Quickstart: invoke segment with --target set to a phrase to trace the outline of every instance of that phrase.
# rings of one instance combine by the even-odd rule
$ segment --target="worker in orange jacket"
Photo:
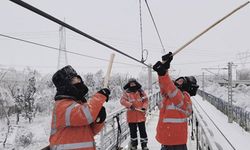
[[[146,118],[145,115],[148,105],[148,99],[146,93],[141,89],[141,85],[134,78],[130,78],[132,79],[129,79],[127,84],[122,88],[124,88],[124,92],[121,98],[120,103],[127,108],[127,121],[129,126],[130,132],[130,139],[131,137],[130,146],[130,150],[136,150],[137,148],[138,143],[137,132],[137,127],[139,128],[140,136],[140,141],[142,149],[143,150],[148,150],[147,144],[148,140],[145,125]]]
[[[162,144],[161,150],[188,150],[186,145],[187,141],[187,134],[188,126],[187,124],[188,118],[192,112],[192,103],[190,97],[196,95],[198,87],[196,79],[192,76],[186,77],[181,77],[177,79],[173,82],[170,78],[168,72],[169,67],[170,69],[170,62],[172,61],[173,57],[171,52],[161,57],[164,63],[159,61],[152,67],[158,74],[160,89],[161,94],[163,98],[159,105],[160,111],[158,123],[157,127],[157,131],[156,138],[158,142]]]
[[[52,78],[53,83],[56,87],[57,91],[55,98],[55,103],[52,116],[51,131],[50,140],[50,146],[49,146],[51,150],[64,150],[68,149],[73,150],[95,150],[95,144],[94,137],[102,128],[104,124],[106,117],[106,112],[103,106],[104,102],[108,100],[110,92],[107,88],[102,89],[95,94],[91,99],[87,101],[84,97],[87,94],[88,90],[87,86],[84,83],[81,78],[71,66],[66,66],[55,73]]]

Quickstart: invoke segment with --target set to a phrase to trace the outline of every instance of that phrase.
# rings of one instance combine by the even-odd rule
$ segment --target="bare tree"
[[[35,107],[34,106],[34,95],[36,91],[36,87],[35,86],[36,84],[35,73],[34,73],[29,77],[28,82],[27,88],[24,92],[24,106],[23,106],[25,114],[25,118],[28,118],[29,119],[29,123],[31,123],[33,114],[34,112]]]

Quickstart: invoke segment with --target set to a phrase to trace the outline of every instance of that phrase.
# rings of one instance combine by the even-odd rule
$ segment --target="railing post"
[[[202,87],[203,93],[202,91],[203,95],[202,93],[202,99],[205,100],[205,82],[204,71],[202,74]]]
[[[100,142],[100,150],[103,150],[104,146],[103,148],[104,142],[104,137],[105,139],[104,135],[104,131],[106,128],[106,127],[105,125],[102,131],[101,129]]]
[[[115,118],[113,118],[112,121],[112,125],[113,131],[112,129],[113,133],[114,137],[113,135],[113,141],[116,141],[116,135],[115,128],[116,130],[115,125]]]
[[[196,144],[196,150],[199,150],[199,134],[198,136],[199,132],[198,130],[200,129],[198,129],[199,125],[197,118],[196,119],[196,142],[197,146]]]

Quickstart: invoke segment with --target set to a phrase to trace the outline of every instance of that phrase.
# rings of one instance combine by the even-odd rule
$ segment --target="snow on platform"
[[[250,133],[245,131],[245,130],[236,123],[234,122],[232,123],[228,123],[228,117],[218,110],[212,105],[208,102],[201,99],[203,98],[199,96],[196,96],[192,98],[192,100],[194,109],[197,108],[197,109],[202,117],[202,119],[213,134],[214,139],[212,139],[222,146],[223,150],[229,150],[233,149],[238,150],[244,150],[249,149],[250,145]]]
[[[151,113],[153,114],[149,116],[147,121],[146,128],[147,133],[148,137],[148,146],[149,150],[160,150],[161,148],[161,144],[157,142],[156,138],[155,140],[156,133],[156,129],[158,121],[158,113],[160,112],[156,111]],[[194,150],[196,148],[195,141],[192,141],[190,137],[190,135],[188,135],[188,141],[187,146],[189,150]],[[127,145],[129,141],[129,137],[128,140],[127,140],[121,145]],[[190,133],[191,132],[191,128],[190,128],[188,133]],[[140,144],[138,144],[138,148],[140,148]],[[126,148],[129,146],[125,146]],[[139,135],[138,136],[139,138]]]

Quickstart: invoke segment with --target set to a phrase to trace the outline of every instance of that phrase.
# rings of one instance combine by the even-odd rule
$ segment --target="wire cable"
[[[147,0],[145,0],[146,5],[150,14],[152,20],[156,31],[159,39],[164,53],[165,53],[165,49],[161,38],[157,27],[153,16],[150,8],[148,4]]]
[[[226,81],[227,81],[229,80],[224,78],[220,76],[218,76],[220,75],[215,73],[211,71],[210,71],[206,68],[203,69],[210,73],[221,78],[222,79]]]
[[[50,46],[43,44],[38,43],[31,41],[26,40],[11,36],[2,34],[0,32],[0,36],[11,39],[27,43],[43,47],[55,50],[60,51],[60,49],[55,47]],[[65,51],[67,53],[68,53],[81,56],[90,58],[103,61],[109,62],[109,60],[105,59],[92,56],[86,55],[79,53],[66,50],[62,50]],[[127,65],[133,65],[134,67],[134,64],[130,64],[121,62],[113,62],[115,63]]]
[[[47,13],[46,13],[31,5],[27,3],[20,0],[10,0],[10,1],[31,11],[52,21],[65,27],[87,38],[108,48],[121,54],[125,56],[142,64],[148,67],[150,67],[150,66],[131,56],[123,52],[112,46],[107,44],[100,40],[78,29],[56,18]]]

